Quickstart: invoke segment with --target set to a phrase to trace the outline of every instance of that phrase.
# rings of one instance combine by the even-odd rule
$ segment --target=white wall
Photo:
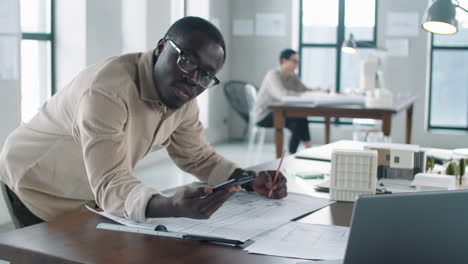
[[[147,42],[146,38],[147,28],[147,23],[146,0],[122,0],[121,16],[122,20],[122,53],[126,53],[139,52],[143,51],[147,49]]]
[[[93,64],[101,61],[106,58],[113,56],[120,55],[122,51],[122,23],[121,0],[100,0],[98,1],[88,0],[86,8],[86,26],[87,62],[86,60],[87,65]]]
[[[87,66],[98,62],[112,56],[120,55],[122,52],[122,23],[121,0],[87,1],[78,1],[56,0],[56,33],[55,31],[56,45],[56,89],[59,90],[72,80],[75,75]]]
[[[147,17],[146,21],[147,29],[147,49],[154,49],[161,38],[163,38],[167,30],[171,24],[171,0],[160,0],[156,1],[152,0],[147,0]]]
[[[4,141],[11,132],[20,124],[21,120],[21,97],[20,80],[0,80],[0,87],[1,91],[0,102],[0,118],[1,122],[0,129],[0,151],[3,147]],[[0,225],[4,224],[11,221],[9,214],[3,199],[0,193]],[[19,53],[18,56],[19,59]]]
[[[230,2],[229,0],[212,0],[210,6],[210,17],[212,22],[216,23],[224,38],[226,43],[226,47],[227,59],[221,71],[216,76],[222,81],[219,85],[211,88],[207,91],[209,96],[209,110],[208,114],[209,126],[205,132],[207,137],[211,143],[226,141],[229,137],[228,124],[227,122],[230,114],[230,108],[224,95],[223,88],[224,83],[231,79],[231,75],[230,73],[231,69],[230,65],[232,45],[231,44],[231,25]]]
[[[21,102],[20,69],[21,62],[20,57],[20,49],[19,32],[13,32],[18,30],[13,30],[12,34],[4,34],[8,37],[17,37],[18,40],[16,52],[15,56],[18,73],[18,78],[16,79],[6,80],[0,79],[0,92],[1,90],[0,103],[0,150],[2,149],[6,138],[21,122]],[[10,217],[3,198],[0,193],[0,225],[4,224],[11,221]],[[16,25],[19,25],[19,7],[15,7],[16,15],[12,15],[12,18],[16,19]],[[16,1],[11,1],[16,3]]]
[[[86,38],[86,1],[55,0],[56,16],[56,22],[55,47],[56,57],[55,61],[56,65],[56,89],[58,90],[65,86],[82,68],[86,66]]]

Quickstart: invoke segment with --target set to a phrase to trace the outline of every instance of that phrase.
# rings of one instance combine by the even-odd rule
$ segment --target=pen
[[[276,182],[279,175],[281,166],[284,158],[285,156],[286,151],[283,151],[279,164],[274,177],[272,184],[274,185]],[[272,189],[270,189],[268,196],[270,198],[272,194],[273,190],[273,186]]]

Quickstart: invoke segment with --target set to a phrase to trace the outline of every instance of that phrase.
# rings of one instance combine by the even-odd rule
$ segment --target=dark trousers
[[[4,186],[6,187],[6,192],[12,208],[13,213],[17,219],[19,223],[21,228],[45,222],[45,221],[41,219],[35,215],[29,210],[12,190],[10,190],[8,186]]]
[[[300,142],[303,141],[310,141],[310,135],[308,126],[308,122],[306,118],[286,118],[286,127],[290,130],[292,134],[291,138],[289,142],[289,153],[296,153]],[[263,127],[273,127],[273,113],[269,113],[265,118],[257,123],[258,126]]]

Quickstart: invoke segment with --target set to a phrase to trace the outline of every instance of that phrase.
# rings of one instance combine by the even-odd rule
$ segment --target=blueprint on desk
[[[232,197],[217,211],[208,219],[174,218],[154,218],[150,219],[145,223],[140,223],[124,218],[115,216],[108,213],[93,211],[99,214],[125,225],[129,226],[154,230],[157,225],[164,225],[169,231],[215,237],[219,237],[238,240],[245,241],[264,232],[282,225],[293,219],[326,206],[334,202],[327,199],[318,198],[306,195],[294,193],[288,193],[288,196],[282,199],[269,199],[253,193],[249,193],[245,191],[240,191]]]
[[[289,223],[254,238],[255,243],[245,249],[250,253],[307,259],[343,259],[349,235],[349,227],[313,224],[294,222]]]

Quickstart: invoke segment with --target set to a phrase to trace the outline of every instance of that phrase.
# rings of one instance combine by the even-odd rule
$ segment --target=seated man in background
[[[219,72],[225,60],[225,42],[219,30],[206,20],[195,17],[185,17],[174,23],[152,51],[118,56],[88,67],[78,74],[68,85],[46,102],[30,122],[20,125],[7,139],[0,157],[0,180],[7,185],[7,193],[13,207],[13,212],[22,226],[26,226],[54,219],[62,215],[83,210],[85,205],[98,206],[106,212],[144,222],[148,217],[177,217],[208,218],[230,197],[241,188],[236,186],[214,192],[210,187],[199,187],[187,186],[180,189],[172,196],[164,196],[157,190],[143,183],[132,174],[136,164],[150,152],[165,148],[178,166],[212,186],[241,175],[246,171],[216,153],[203,137],[203,128],[199,119],[199,110],[195,98],[206,89],[220,83],[215,74]],[[282,198],[287,195],[286,180],[282,174],[274,184],[271,177],[275,173],[267,171],[259,174],[257,178],[243,187],[265,196],[273,189],[271,198]],[[172,177],[172,175],[158,175],[158,177]]]
[[[284,49],[280,55],[280,67],[270,71],[266,74],[259,91],[254,109],[254,117],[257,124],[262,127],[273,127],[273,113],[267,108],[271,104],[281,102],[283,97],[290,96],[300,95],[305,92],[309,91],[301,81],[295,71],[299,63],[299,56],[297,52],[291,49]],[[307,118],[286,118],[285,125],[292,133],[289,143],[289,153],[296,153],[300,142],[302,141],[305,148],[310,148],[312,145],[309,131]]]

